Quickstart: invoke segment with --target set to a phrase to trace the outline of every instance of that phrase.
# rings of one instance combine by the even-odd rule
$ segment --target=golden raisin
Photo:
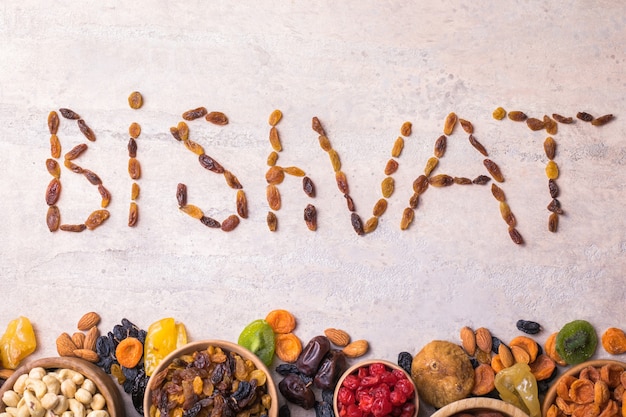
[[[187,205],[179,207],[180,210],[185,213],[191,217],[198,219],[203,218],[204,214],[200,208],[196,206],[191,204],[187,204]]]
[[[549,179],[557,179],[559,175],[559,170],[558,165],[552,160],[547,163],[545,170],[546,174]]]
[[[428,160],[424,169],[424,172],[425,176],[429,176],[438,164],[439,161],[437,157],[430,157]]]
[[[384,171],[385,175],[390,175],[394,174],[397,170],[399,166],[398,162],[394,159],[389,159],[385,167]]]
[[[447,144],[447,138],[445,135],[441,135],[435,142],[434,149],[434,156],[438,158],[440,158],[444,156],[446,150]]]
[[[303,177],[305,176],[305,172],[301,169],[299,167],[293,166],[289,166],[291,167],[284,167],[283,169],[285,173],[286,174],[298,177]]]
[[[447,115],[447,116],[444,122],[443,133],[446,135],[451,135],[453,131],[458,119],[457,115],[453,112],[452,112]]]
[[[183,141],[184,144],[186,148],[192,152],[197,155],[201,155],[205,153],[203,147],[199,144],[189,139]]]
[[[139,196],[140,192],[140,188],[138,184],[135,182],[133,182],[131,188],[131,200],[136,200]]]
[[[378,224],[378,217],[374,216],[370,217],[365,223],[363,227],[363,229],[366,234],[372,232],[377,228]]]
[[[237,212],[240,217],[245,219],[248,218],[248,208],[247,199],[244,191],[243,190],[239,190],[237,191],[236,202]]]
[[[282,112],[278,109],[276,109],[270,114],[268,122],[271,127],[276,126],[278,123],[282,118]]]
[[[141,132],[141,128],[139,124],[135,122],[133,122],[129,127],[129,135],[133,138],[135,139],[138,138]]]
[[[387,208],[388,203],[386,199],[382,198],[381,198],[375,204],[373,208],[373,216],[379,217],[383,215]]]
[[[412,123],[408,121],[406,122],[404,122],[400,129],[401,135],[405,136],[406,137],[410,136],[412,132]]]
[[[531,130],[536,131],[540,130],[545,128],[545,124],[542,120],[535,118],[527,118],[526,121],[527,125]]]
[[[504,108],[500,107],[497,107],[492,113],[492,117],[497,120],[502,120],[506,115],[506,111]]]
[[[448,175],[444,174],[439,174],[429,178],[429,184],[436,187],[445,187],[454,184],[454,178]]]
[[[403,210],[403,212],[400,224],[400,228],[401,230],[405,230],[409,227],[412,222],[414,218],[414,210],[409,207],[408,207]]]
[[[269,230],[273,232],[277,230],[277,219],[276,215],[272,212],[268,211],[267,215],[266,220],[268,227]]]
[[[183,121],[182,121],[178,123],[176,128],[179,136],[179,140],[185,141],[188,139],[189,135],[189,129],[187,124]]]
[[[399,157],[403,149],[404,145],[404,140],[402,137],[398,137],[394,143],[393,148],[392,146],[391,156],[396,158]]]
[[[320,135],[318,138],[318,139],[321,149],[327,152],[331,150],[332,148],[332,146],[328,138],[329,137],[323,136],[325,135]]]
[[[504,192],[501,188],[494,183],[491,186],[491,190],[493,195],[496,200],[500,202],[504,202],[506,200]]]
[[[91,213],[88,217],[84,224],[88,228],[86,229],[92,230],[101,225],[105,221],[109,218],[110,214],[107,210],[101,209],[102,210],[97,210]]]
[[[48,207],[46,218],[46,222],[48,227],[51,232],[57,231],[59,229],[61,217],[60,219],[60,212],[56,204]]]
[[[227,184],[230,188],[235,189],[242,189],[243,187],[236,176],[231,172],[227,170],[224,170],[223,174]]]
[[[50,158],[46,160],[46,167],[50,175],[51,175],[55,178],[60,178],[60,167],[56,160]]]
[[[110,202],[111,196],[108,190],[103,186],[102,185],[98,185],[98,190],[101,196],[101,206],[102,208],[106,208],[109,204]]]
[[[52,134],[50,138],[50,149],[51,157],[54,158],[60,158],[61,154],[61,145],[58,137],[56,134]]]
[[[328,153],[334,172],[339,172],[341,169],[341,164],[340,159],[338,153],[333,149],[329,149]]]
[[[138,109],[142,107],[143,103],[143,98],[140,92],[134,91],[129,95],[128,100],[129,106],[133,109]]]
[[[275,151],[280,152],[282,149],[282,147],[278,131],[276,127],[272,127],[270,130],[269,137],[269,141],[271,146]]]
[[[270,166],[275,166],[276,163],[278,159],[278,153],[274,151],[273,151],[268,155],[267,160],[267,165]]]
[[[212,111],[214,112],[210,112],[205,116],[205,120],[213,124],[218,125],[226,125],[230,122],[228,118],[224,113],[216,111]]]
[[[130,176],[131,179],[139,179],[141,176],[141,168],[139,162],[136,158],[129,158],[128,165],[128,172]]]
[[[285,174],[281,166],[272,166],[266,171],[265,178],[267,183],[270,184],[279,184],[283,182]]]
[[[508,113],[508,117],[510,120],[517,121],[524,121],[527,119],[527,115],[524,113],[520,111],[512,111]]]
[[[269,184],[266,189],[266,197],[268,204],[271,209],[276,211],[280,209],[281,205],[281,198],[280,193],[277,187],[273,184]]]
[[[383,196],[383,197],[388,198],[393,194],[395,186],[395,181],[393,177],[388,176],[382,181],[381,186],[381,192]]]
[[[49,131],[51,135],[56,135],[58,132],[58,130],[60,122],[58,115],[55,111],[51,111],[48,116],[47,122],[48,124]]]
[[[493,161],[489,159],[484,159],[483,163],[485,167],[492,177],[492,178],[498,182],[504,182],[504,178],[502,174],[498,165]]]
[[[556,147],[556,143],[552,137],[547,137],[544,141],[544,150],[546,155],[549,160],[553,160],[555,156]]]
[[[183,113],[182,116],[183,119],[189,121],[197,119],[205,116],[209,113],[205,107],[199,107],[197,108],[188,110]]]

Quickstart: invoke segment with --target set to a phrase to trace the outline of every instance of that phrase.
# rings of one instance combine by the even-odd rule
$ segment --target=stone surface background
[[[568,321],[587,318],[601,331],[611,326],[625,327],[624,308],[626,147],[624,143],[626,6],[620,1],[416,2],[388,1],[269,1],[203,2],[199,1],[51,2],[6,0],[0,8],[0,184],[3,219],[0,223],[0,327],[21,314],[32,319],[40,341],[36,356],[56,355],[54,341],[59,332],[73,331],[80,315],[91,310],[101,313],[104,332],[125,317],[144,327],[168,315],[186,324],[191,340],[214,338],[236,341],[241,328],[275,308],[287,308],[299,318],[297,333],[304,342],[328,327],[339,327],[372,343],[368,357],[395,360],[398,351],[416,352],[432,339],[457,340],[460,326],[487,327],[504,341],[518,334],[514,324],[519,318],[540,321],[545,330],[536,337],[541,341]],[[98,136],[76,163],[97,173],[113,195],[109,220],[99,229],[76,234],[46,230],[44,193],[50,177],[44,166],[49,155],[47,114],[63,106],[80,113]],[[400,216],[412,193],[411,183],[422,171],[450,111],[473,122],[476,134],[507,177],[502,186],[527,244],[513,245],[488,185],[431,189],[422,197],[410,230],[399,231]],[[178,210],[174,192],[179,181],[188,184],[189,200],[220,220],[234,212],[235,193],[226,187],[223,179],[199,167],[196,157],[168,134],[185,110],[201,106],[228,114],[231,124],[218,128],[200,120],[190,123],[191,137],[243,182],[251,215],[231,234],[208,229]],[[366,221],[379,197],[383,170],[402,123],[411,120],[414,129],[399,160],[395,191],[375,233],[361,238],[354,233],[344,198],[337,190],[331,165],[310,126],[313,115],[319,117],[340,156],[359,215]],[[546,135],[509,120],[495,121],[490,115],[498,105],[539,118],[545,114],[614,113],[617,119],[600,129],[582,122],[560,127],[556,136],[563,215],[556,235],[547,231],[549,197],[542,144]],[[318,195],[311,201],[301,192],[300,179],[289,177],[280,187],[283,198],[277,233],[266,230],[265,171],[269,151],[267,117],[276,108],[285,114],[279,126],[283,145],[278,164],[303,168],[317,185]],[[64,222],[81,223],[101,202],[96,190],[83,178],[63,168],[60,207]],[[466,134],[457,127],[436,172],[472,178],[485,172],[481,156],[468,143]],[[127,175],[127,128],[132,121],[142,125],[137,154],[142,166],[139,225],[126,227],[132,180]],[[85,140],[74,124],[62,119],[59,135],[65,152]],[[319,209],[319,230],[308,232],[301,215],[309,201]],[[146,98],[141,110],[130,110],[126,97],[136,89]]]

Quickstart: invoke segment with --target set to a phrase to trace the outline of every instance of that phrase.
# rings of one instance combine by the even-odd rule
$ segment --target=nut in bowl
[[[144,397],[144,417],[183,416],[183,409],[185,417],[205,416],[215,413],[215,415],[235,415],[243,413],[250,417],[278,417],[278,398],[277,391],[269,370],[258,357],[248,350],[234,343],[217,340],[206,340],[187,344],[171,353],[158,364],[148,382]]]
[[[484,416],[495,417],[499,415],[503,417],[528,417],[528,415],[518,408],[513,405],[497,399],[484,397],[473,397],[455,401],[437,410],[431,417],[446,417],[463,416],[468,417],[472,416],[477,417]]]
[[[6,380],[0,389],[0,416],[7,417],[25,416],[32,417],[43,417],[47,415],[62,415],[66,412],[70,412],[75,417],[125,417],[124,404],[118,388],[109,375],[93,364],[82,359],[69,357],[51,357],[32,361],[18,368],[12,376]]]
[[[612,360],[590,360],[572,367],[562,374],[551,386],[544,399],[542,407],[542,416],[556,417],[566,415],[587,415],[606,416],[623,415],[626,410],[626,363]]]
[[[407,417],[413,417],[417,416],[419,405],[417,390],[409,374],[397,365],[385,360],[367,360],[351,366],[340,378],[335,389],[333,406],[336,417],[382,417],[386,416]]]

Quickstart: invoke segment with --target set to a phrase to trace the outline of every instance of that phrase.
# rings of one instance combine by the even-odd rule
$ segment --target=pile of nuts
[[[62,333],[56,340],[56,345],[59,356],[66,357],[78,357],[93,363],[97,363],[100,359],[96,351],[96,344],[97,340],[100,335],[97,325],[100,321],[100,316],[94,312],[88,312],[81,317],[77,324],[77,331],[71,335],[66,332]]]
[[[0,414],[3,417],[42,417],[48,413],[63,417],[109,417],[106,401],[103,395],[99,393],[95,383],[77,371],[66,369],[60,369],[48,371],[40,366],[22,375],[16,380],[12,389],[5,392],[2,397],[2,401],[6,407],[5,412]]]

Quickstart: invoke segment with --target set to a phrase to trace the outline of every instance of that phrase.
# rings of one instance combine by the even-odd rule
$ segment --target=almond
[[[324,329],[324,333],[329,340],[336,346],[343,347],[347,346],[350,342],[350,337],[348,333],[343,330],[333,328],[329,328],[325,330]]]
[[[462,346],[469,355],[472,356],[475,354],[476,348],[476,336],[473,330],[469,326],[464,326],[460,332],[460,337],[462,344]]]
[[[530,362],[530,356],[528,352],[523,348],[519,346],[511,346],[511,352],[514,358],[516,363],[522,363],[529,364]]]
[[[492,337],[490,331],[486,328],[482,327],[476,330],[476,341],[478,348],[484,352],[490,352],[492,347]]]
[[[57,351],[59,356],[70,357],[75,357],[74,352],[77,348],[69,334],[64,332],[57,338],[56,343]]]
[[[73,351],[74,355],[74,356],[87,360],[87,361],[95,363],[99,361],[99,355],[94,351],[87,349],[77,349]]]
[[[71,335],[71,338],[76,347],[80,349],[84,347],[85,334],[81,332],[76,332]]]
[[[96,344],[97,340],[100,335],[99,329],[95,326],[88,330],[84,341],[83,348],[95,351],[96,349]]]
[[[501,343],[498,348],[498,354],[500,358],[502,364],[504,368],[507,368],[515,364],[515,359],[512,354],[511,351],[508,346],[507,346],[503,343]]]
[[[367,352],[369,348],[369,343],[365,340],[359,340],[352,342],[345,346],[342,350],[346,357],[352,358],[356,358],[362,356]]]
[[[89,330],[92,327],[96,326],[100,321],[100,317],[97,313],[93,312],[88,312],[82,316],[78,322],[77,326],[78,330],[85,331]]]

